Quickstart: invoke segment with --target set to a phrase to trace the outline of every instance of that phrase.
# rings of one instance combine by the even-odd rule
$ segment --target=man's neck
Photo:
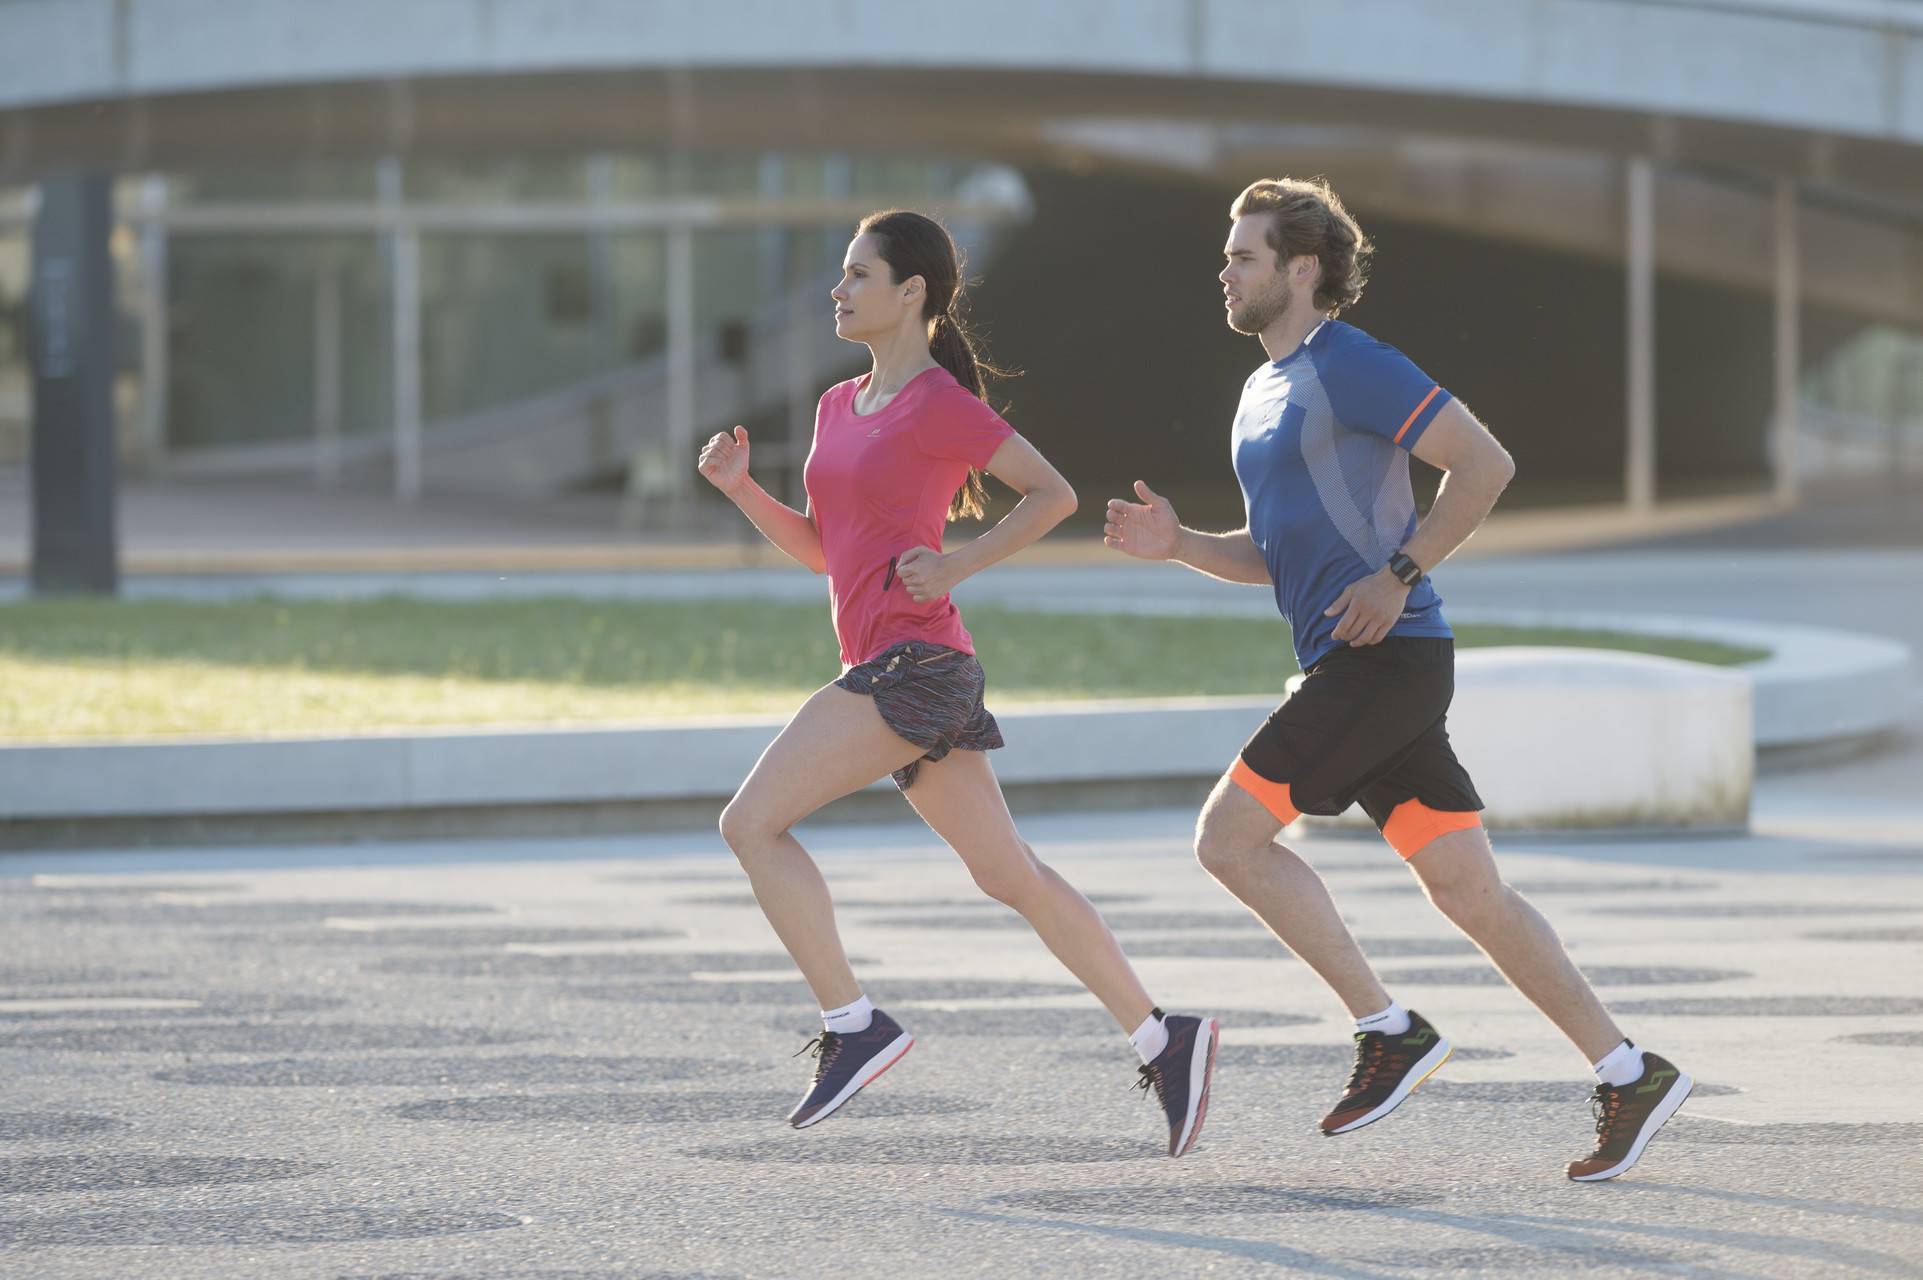
[[[1326,320],[1327,316],[1304,309],[1300,314],[1284,314],[1258,336],[1270,361],[1278,361],[1293,353],[1316,328]]]

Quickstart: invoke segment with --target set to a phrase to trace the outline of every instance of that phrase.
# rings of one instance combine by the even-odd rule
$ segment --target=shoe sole
[[[1638,1161],[1647,1144],[1688,1098],[1693,1089],[1693,1079],[1686,1075],[1680,1075],[1669,1093],[1652,1111],[1624,1159],[1610,1169],[1583,1175],[1569,1175],[1572,1181],[1593,1182],[1611,1179],[1629,1171]]]
[[[1453,1046],[1443,1037],[1406,1075],[1401,1085],[1376,1107],[1364,1115],[1337,1128],[1323,1130],[1324,1136],[1332,1137],[1349,1133],[1373,1123],[1389,1114],[1445,1063],[1452,1054]]]
[[[1189,1121],[1179,1143],[1169,1152],[1172,1159],[1188,1153],[1198,1138],[1205,1119],[1212,1077],[1219,1041],[1219,1021],[1211,1018],[1203,1020],[1206,1030],[1206,1044],[1202,1035],[1198,1033],[1196,1047],[1191,1061],[1190,1080]]]
[[[861,1089],[874,1080],[902,1058],[914,1044],[913,1036],[905,1032],[879,1053],[860,1071],[855,1074],[837,1096],[804,1121],[790,1121],[792,1127],[798,1129],[807,1128],[829,1117],[849,1100]]]

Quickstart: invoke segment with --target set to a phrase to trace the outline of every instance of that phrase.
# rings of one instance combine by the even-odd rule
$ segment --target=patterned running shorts
[[[976,658],[953,648],[912,640],[889,648],[873,659],[850,668],[833,684],[851,692],[872,696],[883,721],[900,737],[925,750],[925,755],[892,773],[896,786],[904,791],[914,783],[921,761],[940,761],[953,749],[985,751],[1005,745],[997,724],[984,705],[985,673]]]

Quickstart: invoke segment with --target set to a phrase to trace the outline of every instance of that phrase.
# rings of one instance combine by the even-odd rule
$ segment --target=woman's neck
[[[888,338],[868,343],[873,361],[866,390],[870,395],[882,400],[890,399],[918,374],[939,365],[930,352],[923,323],[918,319],[911,325],[905,325]]]

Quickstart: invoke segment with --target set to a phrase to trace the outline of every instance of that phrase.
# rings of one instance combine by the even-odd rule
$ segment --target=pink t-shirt
[[[959,384],[947,370],[937,367],[916,375],[880,411],[857,416],[853,401],[866,376],[835,385],[820,400],[812,449],[804,469],[804,481],[826,561],[834,622],[844,665],[856,665],[903,641],[922,640],[973,654],[972,640],[949,597],[917,604],[897,576],[887,582],[889,560],[920,544],[941,551],[948,506],[971,468],[983,468],[1013,429],[991,408]]]

